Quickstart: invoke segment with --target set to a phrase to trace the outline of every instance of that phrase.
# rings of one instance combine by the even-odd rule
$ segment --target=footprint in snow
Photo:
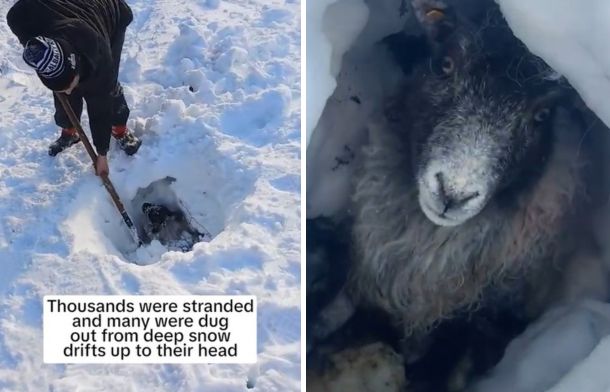
[[[224,112],[221,117],[221,127],[224,132],[241,139],[248,143],[260,147],[270,142],[275,135],[267,128],[281,120],[287,108],[287,100],[280,91],[267,91],[262,94],[254,98],[249,99],[242,103],[231,107]]]
[[[300,192],[300,177],[296,175],[292,175],[288,174],[290,175],[285,175],[277,178],[270,181],[270,184],[276,189],[283,192],[296,192],[296,193]]]

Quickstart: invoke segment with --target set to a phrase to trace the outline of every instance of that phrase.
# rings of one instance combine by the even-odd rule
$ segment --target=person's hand
[[[109,175],[109,170],[107,158],[106,156],[98,155],[97,160],[95,167],[96,171],[96,175],[99,176],[104,177]]]
[[[80,76],[78,75],[76,75],[73,79],[69,86],[66,89],[58,91],[67,95],[71,95],[71,94],[78,85],[80,80]]]

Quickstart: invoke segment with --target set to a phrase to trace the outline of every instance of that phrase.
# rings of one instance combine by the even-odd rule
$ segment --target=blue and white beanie
[[[49,88],[56,91],[66,89],[78,73],[77,57],[66,42],[45,37],[39,36],[29,40],[26,44],[24,49],[23,56],[24,61],[30,66],[35,69],[42,82]]]

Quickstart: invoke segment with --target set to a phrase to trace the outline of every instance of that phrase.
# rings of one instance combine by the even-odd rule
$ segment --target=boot
[[[112,132],[113,136],[117,141],[121,150],[122,150],[128,155],[134,155],[138,150],[141,145],[141,140],[136,137],[133,133],[128,130],[126,126],[112,126]]]
[[[48,152],[50,156],[55,156],[69,147],[81,141],[80,140],[75,128],[63,128],[60,137],[49,146]]]

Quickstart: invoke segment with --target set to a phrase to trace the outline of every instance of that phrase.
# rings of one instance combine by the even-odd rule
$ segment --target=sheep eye
[[[540,123],[544,122],[549,119],[551,112],[552,111],[548,108],[542,108],[535,113],[534,117],[534,121]]]
[[[446,74],[450,74],[454,71],[455,65],[454,60],[450,57],[447,56],[442,59],[441,66],[442,71]]]

